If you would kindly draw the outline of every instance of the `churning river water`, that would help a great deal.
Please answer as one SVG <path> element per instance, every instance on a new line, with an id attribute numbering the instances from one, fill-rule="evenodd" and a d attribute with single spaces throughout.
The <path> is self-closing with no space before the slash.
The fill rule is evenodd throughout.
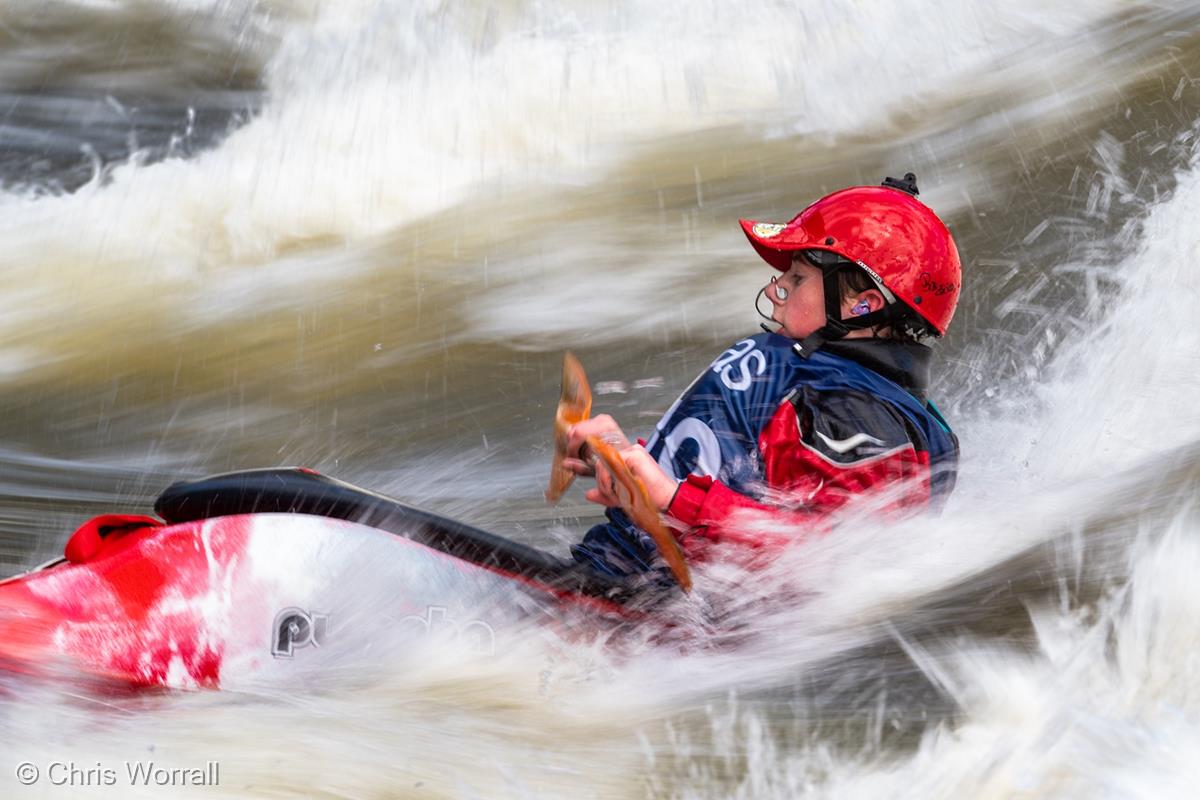
<path id="1" fill-rule="evenodd" d="M 7 575 L 54 556 L 76 524 L 99 511 L 142 510 L 172 480 L 231 469 L 300 464 L 558 552 L 597 516 L 577 489 L 556 509 L 541 501 L 562 350 L 576 351 L 599 390 L 596 407 L 643 434 L 693 375 L 740 335 L 757 330 L 752 298 L 769 273 L 744 241 L 737 217 L 784 221 L 825 191 L 914 170 L 926 201 L 951 225 L 964 258 L 964 299 L 939 353 L 934 396 L 963 441 L 959 486 L 943 516 L 884 526 L 859 520 L 791 552 L 766 576 L 700 569 L 698 596 L 720 594 L 741 620 L 737 637 L 681 653 L 659 643 L 549 642 L 519 632 L 490 660 L 447 651 L 381 664 L 349 664 L 313 692 L 96 697 L 44 687 L 0 694 L 0 784 L 9 798 L 79 791 L 18 784 L 12 769 L 23 760 L 108 768 L 150 759 L 180 769 L 220 762 L 220 786 L 95 785 L 83 791 L 120 796 L 863 798 L 1191 797 L 1200 783 L 1200 404 L 1200 10 L 1191 0 L 1090 0 L 1069 4 L 972 0 L 654 0 L 439 2 L 432 0 L 6 0 L 0 16 L 0 557 Z"/>

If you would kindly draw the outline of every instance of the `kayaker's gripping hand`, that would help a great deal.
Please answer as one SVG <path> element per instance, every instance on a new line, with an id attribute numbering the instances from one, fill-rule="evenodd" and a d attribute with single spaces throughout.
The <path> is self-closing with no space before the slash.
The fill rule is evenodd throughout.
<path id="1" fill-rule="evenodd" d="M 629 444 L 628 439 L 612 417 L 607 415 L 600 415 L 570 427 L 568 443 L 568 457 L 563 462 L 564 466 L 581 476 L 596 476 L 596 486 L 585 493 L 586 500 L 610 507 L 615 507 L 620 505 L 612 476 L 600 461 L 594 467 L 585 450 L 580 459 L 580 449 L 588 436 L 597 436 L 612 445 L 619 453 L 634 476 L 640 479 L 645 486 L 650 500 L 658 510 L 663 511 L 669 506 L 677 488 L 677 482 L 664 472 L 641 444 Z"/>
<path id="2" fill-rule="evenodd" d="M 596 474 L 584 445 L 586 438 L 593 435 L 607 442 L 620 452 L 629 446 L 628 439 L 614 419 L 610 415 L 602 414 L 572 425 L 568 431 L 567 456 L 563 462 L 563 466 L 573 471 L 576 475 L 588 477 Z M 583 447 L 584 453 L 580 452 Z"/>

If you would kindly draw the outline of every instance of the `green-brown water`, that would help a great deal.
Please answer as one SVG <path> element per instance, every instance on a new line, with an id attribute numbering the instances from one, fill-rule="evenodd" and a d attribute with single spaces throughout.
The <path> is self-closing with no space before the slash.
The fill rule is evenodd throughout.
<path id="1" fill-rule="evenodd" d="M 561 350 L 578 352 L 601 393 L 596 407 L 643 433 L 697 371 L 739 334 L 757 329 L 752 297 L 768 276 L 739 233 L 737 217 L 784 221 L 824 191 L 915 170 L 925 200 L 948 220 L 966 261 L 965 296 L 940 354 L 936 396 L 964 442 L 961 488 L 943 519 L 890 531 L 856 530 L 799 554 L 786 577 L 814 599 L 788 611 L 745 611 L 754 637 L 728 654 L 673 658 L 648 646 L 615 664 L 605 652 L 571 652 L 545 691 L 546 653 L 523 651 L 496 665 L 452 664 L 337 685 L 315 699 L 158 697 L 127 718 L 53 699 L 4 701 L 0 752 L 13 757 L 130 758 L 117 741 L 152 743 L 177 757 L 223 758 L 230 794 L 364 796 L 1096 796 L 1182 796 L 1197 735 L 1190 591 L 1181 571 L 1196 562 L 1195 276 L 1200 18 L 1187 4 L 1091 2 L 1072 9 L 951 3 L 537 4 L 509 0 L 466 9 L 435 3 L 15 3 L 0 12 L 0 261 L 6 310 L 0 321 L 0 552 L 8 573 L 53 556 L 79 521 L 102 510 L 143 509 L 176 478 L 239 468 L 299 463 L 557 551 L 596 516 L 577 491 L 557 510 L 541 502 Z M 104 730 L 103 744 L 82 746 L 68 734 Z M 286 729 L 291 746 L 267 745 Z"/>

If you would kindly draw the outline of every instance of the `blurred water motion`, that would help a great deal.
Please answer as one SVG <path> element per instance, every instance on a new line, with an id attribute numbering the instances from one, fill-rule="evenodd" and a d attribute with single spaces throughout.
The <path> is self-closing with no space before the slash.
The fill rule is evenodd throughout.
<path id="1" fill-rule="evenodd" d="M 0 736 L 14 759 L 134 759 L 144 748 L 181 762 L 221 758 L 225 794 L 360 796 L 982 797 L 1183 796 L 1196 782 L 1195 609 L 1197 444 L 1197 253 L 1200 14 L 1191 4 L 1093 1 L 1069 7 L 932 0 L 883 9 L 852 3 L 492 3 L 460 8 L 433 2 L 118 2 L 10 3 L 0 26 L 0 274 L 7 308 L 0 318 L 0 556 L 10 573 L 56 555 L 73 526 L 100 510 L 141 510 L 177 478 L 228 469 L 300 463 L 556 551 L 598 516 L 576 491 L 559 510 L 541 503 L 562 350 L 576 351 L 598 388 L 596 408 L 645 433 L 690 378 L 739 334 L 757 329 L 752 297 L 768 276 L 737 228 L 737 217 L 786 220 L 822 192 L 911 170 L 956 235 L 967 268 L 964 298 L 940 356 L 935 396 L 964 442 L 961 488 L 942 519 L 891 530 L 847 530 L 800 552 L 768 583 L 701 569 L 700 589 L 732 591 L 747 636 L 726 652 L 679 655 L 648 643 L 623 649 L 531 643 L 500 659 L 353 666 L 316 696 L 169 696 L 101 704 L 25 688 L 1 701 Z M 765 601 L 788 590 L 809 599 L 782 610 Z"/>

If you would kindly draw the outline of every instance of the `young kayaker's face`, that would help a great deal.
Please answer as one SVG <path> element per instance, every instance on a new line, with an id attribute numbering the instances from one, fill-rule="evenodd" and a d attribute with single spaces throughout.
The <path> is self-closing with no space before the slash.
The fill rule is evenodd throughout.
<path id="1" fill-rule="evenodd" d="M 826 321 L 823 273 L 798 253 L 792 260 L 790 269 L 766 287 L 765 295 L 773 305 L 771 318 L 781 326 L 777 333 L 796 339 L 803 339 L 824 326 Z M 842 298 L 840 319 L 846 319 L 856 314 L 879 310 L 885 302 L 881 292 L 871 289 Z M 876 335 L 871 329 L 850 330 L 846 338 L 856 338 Z"/>
<path id="2" fill-rule="evenodd" d="M 822 271 L 799 256 L 793 259 L 790 269 L 782 275 L 777 277 L 773 284 L 766 288 L 765 295 L 773 306 L 771 318 L 781 326 L 777 333 L 796 339 L 802 339 L 824 326 L 826 317 L 824 299 Z"/>

